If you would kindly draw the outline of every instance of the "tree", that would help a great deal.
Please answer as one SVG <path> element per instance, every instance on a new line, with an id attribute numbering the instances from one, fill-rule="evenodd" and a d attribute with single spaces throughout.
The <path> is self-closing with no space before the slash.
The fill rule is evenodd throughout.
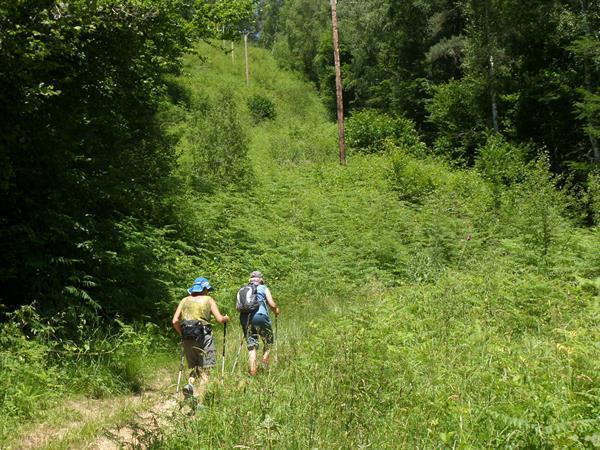
<path id="1" fill-rule="evenodd" d="M 66 2 L 48 0 L 25 0 L 0 4 L 0 180 L 0 246 L 3 256 L 0 266 L 0 303 L 10 308 L 37 301 L 46 312 L 79 304 L 103 308 L 107 313 L 127 310 L 138 315 L 153 310 L 153 298 L 142 294 L 139 284 L 159 295 L 165 284 L 159 283 L 160 247 L 165 240 L 161 227 L 172 222 L 167 199 L 173 191 L 172 171 L 177 160 L 173 144 L 156 121 L 156 114 L 165 92 L 165 75 L 179 71 L 181 55 L 190 48 L 194 38 L 214 35 L 216 24 L 232 30 L 249 17 L 251 1 L 196 3 L 182 0 L 77 0 Z"/>

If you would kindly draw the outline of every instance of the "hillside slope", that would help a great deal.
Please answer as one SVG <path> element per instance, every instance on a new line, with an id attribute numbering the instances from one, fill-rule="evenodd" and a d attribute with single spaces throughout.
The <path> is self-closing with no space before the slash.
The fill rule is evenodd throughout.
<path id="1" fill-rule="evenodd" d="M 156 447 L 333 448 L 495 447 L 564 446 L 587 448 L 600 444 L 599 340 L 600 334 L 598 230 L 575 229 L 562 208 L 562 194 L 554 190 L 543 159 L 525 171 L 522 182 L 498 190 L 477 173 L 453 169 L 431 158 L 416 159 L 409 148 L 390 147 L 385 155 L 351 155 L 347 168 L 336 164 L 335 130 L 309 85 L 278 69 L 265 51 L 251 49 L 252 82 L 250 88 L 244 87 L 242 67 L 216 51 L 204 63 L 190 57 L 187 75 L 176 81 L 191 93 L 185 116 L 176 124 L 189 134 L 209 134 L 223 125 L 215 122 L 210 102 L 232 109 L 228 122 L 248 145 L 247 154 L 228 168 L 245 167 L 239 181 L 190 193 L 198 207 L 193 220 L 206 230 L 203 269 L 220 288 L 216 295 L 223 309 L 231 312 L 233 295 L 249 269 L 261 269 L 284 311 L 278 323 L 278 362 L 256 379 L 247 379 L 243 357 L 235 375 L 228 374 L 223 385 L 213 384 L 204 408 L 193 421 L 177 422 L 156 437 Z M 256 94 L 274 102 L 277 117 L 253 124 L 247 100 Z M 195 161 L 189 137 L 181 140 L 184 165 Z M 227 365 L 230 369 L 240 342 L 228 339 Z M 191 116 L 213 117 L 196 128 Z M 202 172 L 209 180 L 212 167 L 205 165 Z"/>

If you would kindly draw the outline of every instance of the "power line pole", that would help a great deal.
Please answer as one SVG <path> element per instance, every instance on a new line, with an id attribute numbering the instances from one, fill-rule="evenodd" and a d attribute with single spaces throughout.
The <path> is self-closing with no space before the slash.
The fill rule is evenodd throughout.
<path id="1" fill-rule="evenodd" d="M 248 52 L 248 42 L 247 44 L 248 33 L 244 33 L 244 40 L 245 60 L 245 66 L 246 86 L 248 87 L 250 83 L 249 73 Z"/>
<path id="2" fill-rule="evenodd" d="M 333 36 L 334 58 L 336 81 L 337 118 L 338 120 L 339 150 L 340 165 L 346 165 L 345 143 L 344 126 L 343 98 L 341 72 L 340 63 L 338 28 L 336 6 L 337 8 L 337 0 L 331 0 L 331 5 Z"/>

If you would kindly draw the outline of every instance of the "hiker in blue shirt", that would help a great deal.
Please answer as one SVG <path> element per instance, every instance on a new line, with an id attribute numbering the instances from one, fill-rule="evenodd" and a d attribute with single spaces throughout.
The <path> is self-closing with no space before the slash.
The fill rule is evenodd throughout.
<path id="1" fill-rule="evenodd" d="M 269 289 L 264 283 L 261 271 L 253 271 L 250 275 L 249 283 L 256 285 L 256 297 L 259 303 L 259 307 L 256 311 L 248 313 L 240 313 L 240 321 L 246 341 L 249 354 L 249 372 L 252 376 L 256 375 L 257 370 L 256 357 L 259 346 L 259 336 L 261 337 L 264 345 L 264 350 L 261 362 L 267 365 L 271 347 L 274 341 L 272 326 L 267 306 L 278 316 L 280 314 L 280 310 L 273 298 Z"/>

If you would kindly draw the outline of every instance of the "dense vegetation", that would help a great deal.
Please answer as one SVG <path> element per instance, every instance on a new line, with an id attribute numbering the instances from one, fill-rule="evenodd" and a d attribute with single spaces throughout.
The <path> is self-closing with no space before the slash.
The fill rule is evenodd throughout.
<path id="1" fill-rule="evenodd" d="M 233 62 L 221 40 L 249 28 L 250 2 L 106 1 L 20 2 L 0 6 L 1 137 L 0 302 L 6 312 L 0 325 L 0 446 L 11 445 L 17 422 L 47 420 L 45 409 L 77 393 L 99 397 L 144 390 L 156 366 L 169 367 L 175 380 L 177 352 L 164 327 L 189 281 L 200 274 L 210 277 L 222 310 L 231 314 L 233 296 L 249 270 L 262 269 L 284 311 L 279 323 L 278 364 L 255 380 L 243 379 L 244 364 L 221 385 L 214 384 L 197 419 L 176 416 L 172 426 L 144 437 L 155 448 L 204 448 L 243 445 L 253 448 L 544 447 L 588 448 L 599 445 L 600 235 L 600 183 L 594 182 L 592 137 L 596 136 L 597 38 L 574 14 L 583 14 L 590 25 L 599 18 L 593 2 L 533 2 L 526 11 L 515 2 L 483 2 L 489 9 L 478 11 L 476 2 L 339 2 L 348 107 L 349 166 L 340 168 L 336 160 L 336 127 L 327 115 L 332 92 L 327 2 L 264 1 L 258 40 L 274 52 L 251 48 L 251 85 L 247 87 L 237 42 Z M 240 337 L 231 330 L 228 341 L 229 371 Z M 484 64 L 492 54 L 497 65 L 492 80 Z M 498 133 L 491 120 L 493 97 L 498 103 Z M 280 66 L 302 70 L 309 82 Z M 562 26 L 549 40 L 550 29 L 560 18 Z M 324 98 L 317 98 L 310 82 L 317 83 Z M 574 181 L 563 175 L 569 166 Z"/>
<path id="2" fill-rule="evenodd" d="M 196 40 L 231 34 L 244 27 L 253 10 L 251 1 L 205 4 L 176 0 L 77 0 L 66 2 L 22 0 L 0 3 L 0 225 L 0 311 L 3 315 L 0 324 L 0 414 L 3 435 L 16 419 L 42 410 L 46 401 L 67 389 L 100 395 L 128 388 L 139 389 L 139 364 L 148 348 L 156 348 L 157 325 L 133 325 L 135 321 L 152 319 L 162 327 L 174 299 L 180 297 L 182 285 L 195 276 L 199 253 L 196 238 L 187 242 L 175 233 L 186 225 L 178 216 L 179 178 L 175 140 L 165 132 L 160 113 L 168 106 L 169 78 L 181 70 L 181 57 Z"/>
<path id="3" fill-rule="evenodd" d="M 383 113 L 412 119 L 433 151 L 471 165 L 481 144 L 490 130 L 501 133 L 509 142 L 547 148 L 553 171 L 570 173 L 583 185 L 587 176 L 600 161 L 600 89 L 600 3 L 596 0 L 546 0 L 532 1 L 462 0 L 408 1 L 382 0 L 340 1 L 338 7 L 345 102 L 350 113 L 369 107 Z M 335 94 L 329 4 L 327 0 L 275 0 L 266 2 L 262 10 L 260 42 L 273 50 L 281 66 L 300 70 L 318 86 L 331 111 L 335 111 Z M 527 155 L 530 160 L 536 158 L 536 152 L 530 150 Z"/>
<path id="4" fill-rule="evenodd" d="M 289 74 L 277 72 L 267 53 L 252 49 L 253 82 L 249 90 L 244 87 L 242 66 L 232 66 L 227 56 L 214 55 L 205 64 L 191 58 L 179 83 L 192 89 L 190 105 L 178 127 L 193 135 L 203 134 L 204 122 L 189 117 L 206 116 L 204 104 L 219 100 L 222 85 L 232 92 L 255 178 L 243 192 L 214 193 L 201 203 L 220 221 L 204 221 L 203 228 L 220 227 L 214 272 L 220 273 L 218 299 L 228 309 L 245 267 L 261 267 L 285 312 L 279 319 L 279 362 L 256 380 L 244 380 L 245 363 L 221 386 L 216 382 L 195 421 L 176 418 L 171 429 L 145 437 L 157 448 L 217 448 L 238 445 L 253 448 L 305 448 L 572 447 L 585 448 L 597 445 L 600 407 L 598 347 L 600 325 L 598 231 L 578 228 L 567 213 L 570 200 L 566 191 L 556 190 L 546 154 L 528 164 L 519 149 L 496 137 L 483 142 L 473 170 L 457 169 L 435 156 L 425 156 L 426 147 L 403 120 L 403 138 L 383 140 L 379 153 L 355 154 L 344 169 L 336 162 L 335 125 L 325 123 L 326 111 L 302 83 Z M 278 113 L 272 120 L 256 123 L 249 107 L 255 97 L 268 98 Z M 228 370 L 237 350 L 239 333 L 229 331 Z M 181 142 L 183 154 L 194 151 L 185 138 Z"/>

